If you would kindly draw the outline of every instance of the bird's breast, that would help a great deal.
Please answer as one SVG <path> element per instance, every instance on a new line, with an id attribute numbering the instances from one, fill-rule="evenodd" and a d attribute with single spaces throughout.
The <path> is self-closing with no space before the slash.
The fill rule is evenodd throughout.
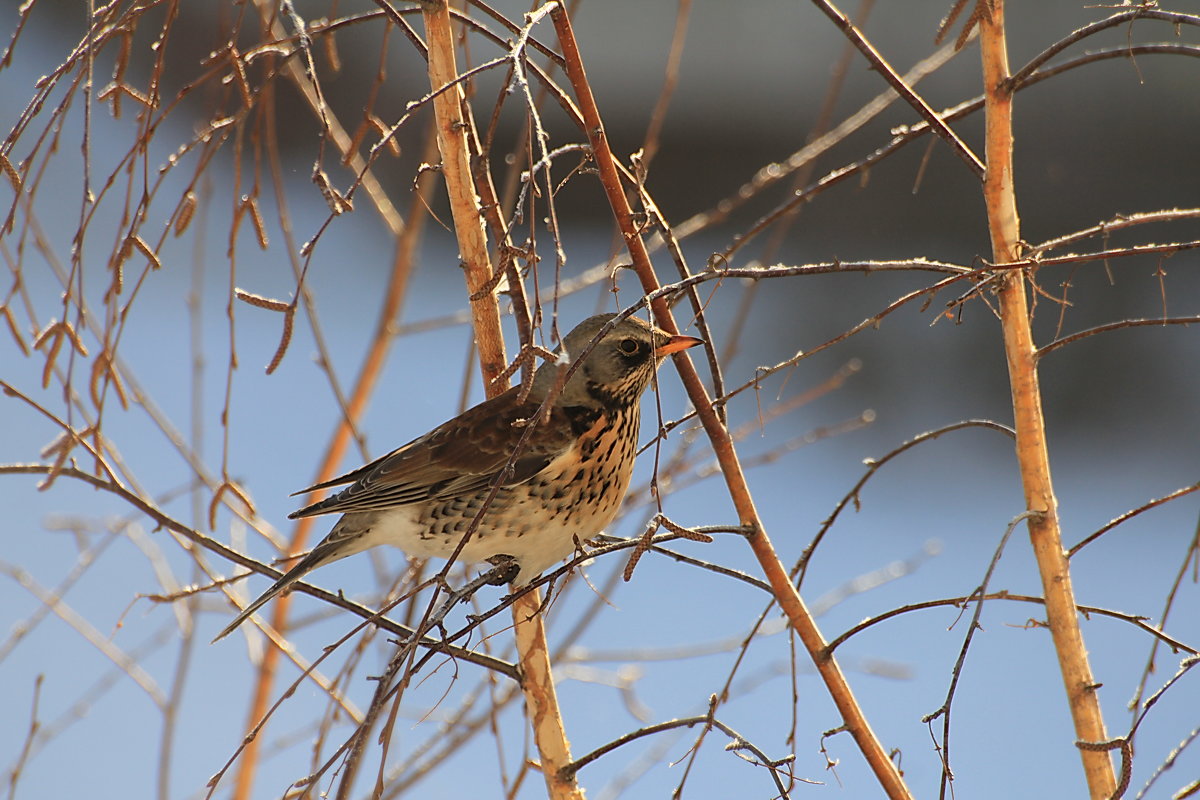
<path id="1" fill-rule="evenodd" d="M 526 485 L 533 498 L 543 505 L 552 523 L 570 528 L 582 540 L 599 533 L 615 517 L 628 488 L 637 446 L 638 420 L 637 408 L 600 409 L 589 415 L 577 414 L 572 422 L 588 419 L 588 427 L 577 430 L 574 444 L 564 453 L 553 460 Z"/>

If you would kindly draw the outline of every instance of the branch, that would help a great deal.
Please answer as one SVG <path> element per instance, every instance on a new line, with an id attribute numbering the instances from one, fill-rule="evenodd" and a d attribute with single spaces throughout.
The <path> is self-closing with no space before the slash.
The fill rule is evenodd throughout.
<path id="1" fill-rule="evenodd" d="M 1047 618 L 1057 654 L 1077 739 L 1085 741 L 1106 741 L 1107 736 L 1078 619 L 1069 565 L 1063 549 L 1050 468 L 1037 367 L 1037 352 L 1033 340 L 1023 271 L 1005 271 L 1000 275 L 998 296 L 1017 438 L 1016 451 L 1025 497 L 1029 533 L 1046 600 Z M 1003 0 L 980 0 L 979 15 L 986 109 L 985 127 L 987 170 L 983 187 L 994 261 L 1000 264 L 1019 260 L 1020 234 L 1013 173 L 1012 86 L 1008 63 Z M 1108 800 L 1117 786 L 1111 759 L 1106 752 L 1080 751 L 1092 800 Z"/>
<path id="2" fill-rule="evenodd" d="M 980 160 L 931 107 L 910 87 L 900 77 L 848 18 L 828 0 L 813 0 L 814 4 L 831 19 L 834 23 L 865 57 L 871 65 L 893 88 L 903 98 L 911 105 L 941 138 L 945 140 L 978 178 L 984 178 L 984 167 Z"/>
<path id="3" fill-rule="evenodd" d="M 468 135 L 476 136 L 460 83 L 452 91 L 439 94 L 433 99 L 444 175 L 449 195 L 471 308 L 484 386 L 489 398 L 506 390 L 507 382 L 500 378 L 507 366 L 492 266 L 487 252 L 484 222 L 471 168 Z M 522 687 L 548 793 L 552 799 L 583 798 L 574 780 L 561 777 L 559 768 L 571 759 L 554 685 L 541 610 L 542 602 L 537 590 L 523 593 L 512 606 L 514 633 L 523 678 Z M 429 78 L 432 90 L 457 81 L 453 34 L 446 2 L 423 2 L 422 11 L 428 44 Z M 526 17 L 526 28 L 531 28 L 547 10 L 543 9 Z"/>
<path id="4" fill-rule="evenodd" d="M 754 531 L 747 538 L 780 604 L 812 658 L 850 732 L 888 797 L 898 800 L 911 797 L 897 769 L 869 725 L 836 661 L 824 655 L 825 643 L 815 621 L 792 584 L 760 520 L 728 429 L 721 421 L 688 355 L 682 353 L 672 356 L 681 379 L 709 437 L 741 523 Z M 644 292 L 649 296 L 659 289 L 659 283 L 624 190 L 587 77 L 568 16 L 560 5 L 550 11 L 566 62 L 566 71 L 586 123 L 586 129 L 602 184 Z M 657 324 L 671 335 L 679 332 L 666 300 L 660 297 L 650 302 Z"/>
<path id="5" fill-rule="evenodd" d="M 241 553 L 175 520 L 144 499 L 116 483 L 104 480 L 74 467 L 55 468 L 42 464 L 0 464 L 0 475 L 10 474 L 46 475 L 51 473 L 76 479 L 120 497 L 162 527 L 177 533 L 197 545 L 231 562 L 272 579 L 281 578 L 281 572 Z M 289 591 L 298 591 L 355 614 L 385 630 L 400 637 L 409 638 L 415 633 L 412 628 L 378 616 L 378 612 L 348 600 L 339 594 L 331 593 L 303 582 L 296 582 Z M 516 666 L 500 659 L 460 647 L 447 646 L 439 640 L 424 637 L 419 643 L 423 646 L 497 672 L 515 680 L 519 679 Z"/>
<path id="6" fill-rule="evenodd" d="M 961 607 L 971 600 L 1004 600 L 1045 605 L 1045 599 L 1041 597 L 1013 594 L 1007 591 L 999 591 L 981 596 L 977 593 L 967 596 L 924 601 L 899 607 L 867 619 L 849 629 L 830 642 L 829 649 L 833 650 L 845 643 L 850 638 L 867 629 L 894 617 L 911 612 L 948 606 Z M 1077 609 L 1081 614 L 1104 616 L 1128 622 L 1167 645 L 1177 652 L 1183 652 L 1193 655 L 1200 654 L 1200 650 L 1165 634 L 1162 630 L 1147 623 L 1144 617 L 1094 606 L 1078 605 Z"/>
<path id="7" fill-rule="evenodd" d="M 715 718 L 711 711 L 710 714 L 672 720 L 644 727 L 624 735 L 599 747 L 562 768 L 563 776 L 572 776 L 585 766 L 624 745 L 644 737 L 679 728 L 690 728 L 700 724 L 720 730 L 733 740 L 726 749 L 747 749 L 756 756 L 761 764 L 769 769 L 779 792 L 778 797 L 786 798 L 790 797 L 776 769 L 795 760 L 793 755 L 777 760 L 769 759 L 763 751 L 743 737 L 733 729 Z"/>

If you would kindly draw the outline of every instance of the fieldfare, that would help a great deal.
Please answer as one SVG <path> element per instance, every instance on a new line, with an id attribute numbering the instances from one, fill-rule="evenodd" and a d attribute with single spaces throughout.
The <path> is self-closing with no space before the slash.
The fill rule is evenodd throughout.
<path id="1" fill-rule="evenodd" d="M 518 386 L 480 404 L 374 462 L 303 492 L 350 484 L 335 494 L 289 515 L 292 519 L 336 512 L 343 515 L 321 542 L 245 609 L 213 641 L 228 635 L 255 611 L 313 569 L 381 544 L 390 544 L 415 557 L 451 558 L 478 515 L 480 520 L 456 557 L 462 562 L 488 562 L 506 567 L 502 578 L 520 587 L 574 552 L 577 545 L 600 533 L 615 517 L 629 483 L 638 440 L 640 399 L 663 356 L 703 343 L 699 338 L 670 335 L 633 317 L 620 321 L 593 347 L 564 384 L 562 380 L 567 360 L 584 351 L 614 314 L 602 314 L 584 320 L 565 337 L 558 360 L 539 367 L 525 399 Z M 547 413 L 538 419 L 539 407 L 556 391 Z"/>

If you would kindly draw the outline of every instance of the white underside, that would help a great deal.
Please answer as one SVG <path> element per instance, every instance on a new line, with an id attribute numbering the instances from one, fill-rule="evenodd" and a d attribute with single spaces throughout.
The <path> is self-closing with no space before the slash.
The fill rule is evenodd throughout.
<path id="1" fill-rule="evenodd" d="M 473 533 L 456 558 L 456 563 L 479 564 L 499 554 L 513 556 L 521 567 L 514 583 L 523 585 L 575 553 L 574 534 L 557 526 L 524 527 L 519 535 L 503 534 L 482 530 Z M 413 557 L 446 559 L 452 556 L 459 543 L 458 537 L 450 535 L 421 536 L 426 528 L 417 522 L 415 510 L 411 507 L 400 507 L 381 514 L 367 533 L 354 542 L 354 553 L 381 545 L 391 545 Z"/>

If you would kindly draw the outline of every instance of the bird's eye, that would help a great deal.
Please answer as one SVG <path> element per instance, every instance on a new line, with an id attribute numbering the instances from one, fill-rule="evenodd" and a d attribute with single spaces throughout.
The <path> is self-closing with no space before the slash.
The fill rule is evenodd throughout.
<path id="1" fill-rule="evenodd" d="M 632 338 L 625 338 L 618 343 L 618 348 L 622 354 L 630 356 L 637 354 L 640 349 L 640 345 L 638 341 Z"/>

